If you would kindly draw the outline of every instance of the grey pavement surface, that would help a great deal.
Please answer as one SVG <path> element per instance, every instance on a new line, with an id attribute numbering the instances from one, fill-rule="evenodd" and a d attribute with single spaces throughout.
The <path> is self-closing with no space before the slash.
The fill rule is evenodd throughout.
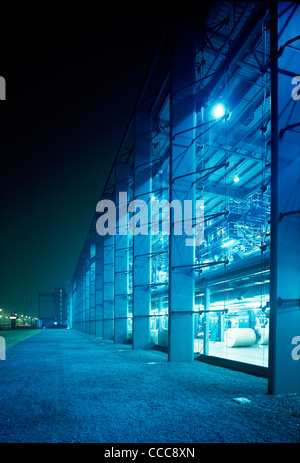
<path id="1" fill-rule="evenodd" d="M 249 375 L 196 361 L 192 363 L 169 363 L 165 353 L 153 350 L 135 351 L 128 345 L 116 345 L 76 331 L 47 329 L 7 349 L 6 360 L 0 362 L 0 443 L 204 443 L 299 443 L 300 394 L 291 394 L 272 396 L 267 394 L 267 380 Z M 240 397 L 247 398 L 250 402 L 241 404 L 233 400 Z"/>

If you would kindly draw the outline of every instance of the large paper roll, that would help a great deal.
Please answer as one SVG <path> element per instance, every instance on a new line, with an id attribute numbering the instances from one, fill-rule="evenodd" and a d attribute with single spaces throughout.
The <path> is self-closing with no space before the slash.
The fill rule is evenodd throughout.
<path id="1" fill-rule="evenodd" d="M 230 328 L 225 331 L 225 343 L 227 347 L 245 347 L 250 346 L 254 344 L 256 340 L 256 335 L 253 329 L 247 328 Z"/>
<path id="2" fill-rule="evenodd" d="M 262 328 L 258 328 L 257 333 L 258 337 L 257 344 L 262 345 L 267 345 L 269 342 L 269 328 L 267 324 L 266 327 Z"/>

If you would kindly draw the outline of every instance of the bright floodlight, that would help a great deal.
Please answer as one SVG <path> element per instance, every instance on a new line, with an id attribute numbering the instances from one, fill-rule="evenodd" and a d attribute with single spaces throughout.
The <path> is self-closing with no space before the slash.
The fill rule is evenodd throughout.
<path id="1" fill-rule="evenodd" d="M 213 109 L 213 113 L 214 117 L 219 118 L 224 116 L 225 114 L 225 108 L 223 104 L 219 103 Z"/>
<path id="2" fill-rule="evenodd" d="M 236 173 L 234 180 L 235 183 L 239 182 L 239 178 L 237 174 Z"/>
<path id="3" fill-rule="evenodd" d="M 221 246 L 222 248 L 232 246 L 235 242 L 235 240 L 231 240 L 224 242 Z"/>

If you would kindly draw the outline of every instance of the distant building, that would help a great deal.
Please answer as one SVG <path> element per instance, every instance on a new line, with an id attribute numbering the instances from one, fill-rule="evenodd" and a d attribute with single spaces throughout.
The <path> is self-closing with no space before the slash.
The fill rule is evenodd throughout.
<path id="1" fill-rule="evenodd" d="M 55 326 L 60 327 L 68 325 L 68 316 L 66 300 L 66 293 L 65 288 L 59 287 L 55 287 L 55 291 L 53 293 L 49 292 L 39 292 L 38 299 L 38 304 L 40 325 L 44 327 Z"/>

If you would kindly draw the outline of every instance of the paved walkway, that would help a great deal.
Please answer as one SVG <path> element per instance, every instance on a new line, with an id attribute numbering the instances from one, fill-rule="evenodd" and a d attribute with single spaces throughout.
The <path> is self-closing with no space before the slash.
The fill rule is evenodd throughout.
<path id="1" fill-rule="evenodd" d="M 283 442 L 299 442 L 300 404 L 300 395 L 293 394 L 276 396 L 267 395 L 267 380 L 195 361 L 189 364 L 167 362 L 166 354 L 158 351 L 133 351 L 129 345 L 115 345 L 72 330 L 60 330 L 48 329 L 40 332 L 7 349 L 5 361 L 0 361 L 0 442 L 61 442 L 88 443 L 92 442 L 117 443 L 148 443 Z M 232 399 L 246 397 L 250 402 L 241 404 Z"/>

